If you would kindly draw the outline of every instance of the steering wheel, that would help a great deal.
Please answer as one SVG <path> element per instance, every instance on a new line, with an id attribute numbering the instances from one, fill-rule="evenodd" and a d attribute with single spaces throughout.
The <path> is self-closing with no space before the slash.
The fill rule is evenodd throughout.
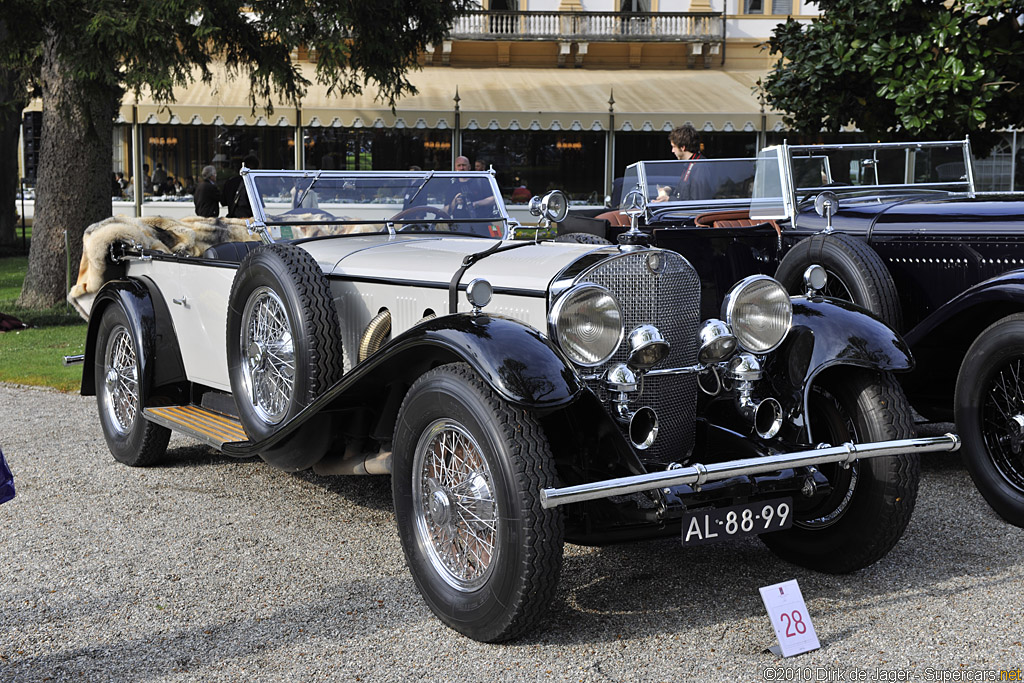
<path id="1" fill-rule="evenodd" d="M 442 209 L 428 205 L 410 207 L 399 212 L 392 217 L 391 221 L 395 222 L 404 220 L 420 218 L 429 219 L 433 221 L 446 220 L 451 220 L 452 216 Z M 398 229 L 398 232 L 431 232 L 435 230 L 434 223 L 410 223 L 405 225 Z"/>

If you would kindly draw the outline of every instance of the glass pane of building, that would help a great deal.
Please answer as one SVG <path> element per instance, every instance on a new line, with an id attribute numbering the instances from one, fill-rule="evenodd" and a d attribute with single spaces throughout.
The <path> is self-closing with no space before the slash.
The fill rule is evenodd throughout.
<path id="1" fill-rule="evenodd" d="M 551 189 L 562 189 L 572 201 L 592 203 L 603 202 L 605 139 L 605 132 L 465 130 L 462 139 L 462 153 L 472 161 L 483 160 L 487 168 L 493 166 L 500 189 L 507 202 L 524 203 L 532 195 L 539 195 Z"/>

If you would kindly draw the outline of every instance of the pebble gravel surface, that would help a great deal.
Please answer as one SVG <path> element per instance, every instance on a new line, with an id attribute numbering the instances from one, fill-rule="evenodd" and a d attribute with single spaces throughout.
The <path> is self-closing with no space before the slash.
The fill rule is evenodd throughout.
<path id="1" fill-rule="evenodd" d="M 257 460 L 231 460 L 187 438 L 173 436 L 165 462 L 151 468 L 128 468 L 109 456 L 97 419 L 94 399 L 28 387 L 0 385 L 0 445 L 14 473 L 17 496 L 0 507 L 0 681 L 535 681 L 670 681 L 1021 680 L 1024 654 L 1024 531 L 1001 522 L 976 492 L 957 455 L 925 455 L 919 501 L 912 522 L 896 549 L 871 568 L 846 576 L 824 576 L 777 560 L 755 537 L 684 550 L 676 539 L 594 548 L 566 545 L 562 579 L 548 618 L 538 630 L 511 644 L 485 646 L 443 627 L 421 600 L 405 565 L 394 522 L 388 477 L 327 477 L 278 471 Z M 822 645 L 817 650 L 784 660 L 768 651 L 775 639 L 758 587 L 796 578 Z"/>

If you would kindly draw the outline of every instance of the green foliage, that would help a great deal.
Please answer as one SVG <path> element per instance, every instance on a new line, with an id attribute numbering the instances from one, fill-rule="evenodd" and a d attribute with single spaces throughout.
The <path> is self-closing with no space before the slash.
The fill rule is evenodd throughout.
<path id="1" fill-rule="evenodd" d="M 1024 14 L 1024 0 L 819 0 L 820 17 L 807 24 L 791 19 L 777 27 L 766 44 L 771 54 L 781 58 L 762 84 L 767 104 L 786 113 L 787 124 L 802 132 L 836 131 L 853 124 L 875 138 L 958 138 L 971 134 L 973 140 L 1000 129 L 1024 122 L 1024 38 L 1020 19 Z"/>
<path id="2" fill-rule="evenodd" d="M 357 93 L 371 81 L 379 86 L 382 99 L 393 106 L 398 97 L 415 91 L 404 74 L 416 65 L 416 53 L 426 45 L 442 40 L 457 15 L 470 7 L 470 0 L 423 2 L 392 0 L 364 3 L 347 0 L 254 0 L 245 4 L 223 0 L 143 0 L 127 3 L 117 0 L 5 0 L 0 6 L 0 23 L 6 23 L 10 35 L 0 48 L 0 67 L 25 67 L 40 51 L 50 36 L 63 62 L 70 65 L 74 79 L 116 91 L 149 89 L 157 99 L 173 101 L 173 87 L 191 82 L 195 66 L 204 82 L 210 78 L 209 65 L 214 60 L 223 60 L 232 72 L 251 82 L 251 105 L 268 104 L 275 91 L 294 104 L 309 84 L 292 56 L 300 46 L 317 52 L 315 79 L 339 94 Z"/>

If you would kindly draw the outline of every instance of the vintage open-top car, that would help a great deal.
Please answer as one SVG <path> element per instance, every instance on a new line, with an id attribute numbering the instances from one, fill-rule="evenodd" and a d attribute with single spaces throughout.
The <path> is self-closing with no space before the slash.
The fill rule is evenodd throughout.
<path id="1" fill-rule="evenodd" d="M 936 420 L 955 419 L 964 444 L 964 461 L 979 490 L 998 513 L 1013 524 L 1024 526 L 1024 325 L 1024 201 L 1020 196 L 977 193 L 969 141 L 939 142 L 777 146 L 764 149 L 756 159 L 640 162 L 627 169 L 624 188 L 639 188 L 648 204 L 643 229 L 653 234 L 655 245 L 683 253 L 700 273 L 704 295 L 703 312 L 715 311 L 735 280 L 756 273 L 771 274 L 792 293 L 805 292 L 804 273 L 811 264 L 822 265 L 828 278 L 821 292 L 856 303 L 876 314 L 905 336 L 918 365 L 901 380 L 912 405 L 919 413 Z M 629 221 L 620 209 L 606 214 L 597 221 L 576 221 L 574 230 L 587 229 L 613 240 Z"/>
<path id="2" fill-rule="evenodd" d="M 614 246 L 517 239 L 524 230 L 510 221 L 494 179 L 487 173 L 430 173 L 247 171 L 244 182 L 256 216 L 249 226 L 260 239 L 217 244 L 198 256 L 142 246 L 120 227 L 109 245 L 111 278 L 91 300 L 82 392 L 97 395 L 100 423 L 113 456 L 128 465 L 150 465 L 164 453 L 170 429 L 195 436 L 231 456 L 260 456 L 275 467 L 329 474 L 391 474 L 398 531 L 413 576 L 429 607 L 450 626 L 476 639 L 495 642 L 521 634 L 537 622 L 554 596 L 565 541 L 595 544 L 674 534 L 688 545 L 757 533 L 772 550 L 789 561 L 828 572 L 849 572 L 869 565 L 893 548 L 910 518 L 917 492 L 919 453 L 957 448 L 957 436 L 912 438 L 911 412 L 892 373 L 913 367 L 905 343 L 888 326 L 846 302 L 790 294 L 770 276 L 746 277 L 729 290 L 719 316 L 700 322 L 700 281 L 692 265 L 678 253 L 652 248 L 633 230 Z M 537 216 L 563 218 L 565 197 L 557 192 L 531 202 Z"/>

